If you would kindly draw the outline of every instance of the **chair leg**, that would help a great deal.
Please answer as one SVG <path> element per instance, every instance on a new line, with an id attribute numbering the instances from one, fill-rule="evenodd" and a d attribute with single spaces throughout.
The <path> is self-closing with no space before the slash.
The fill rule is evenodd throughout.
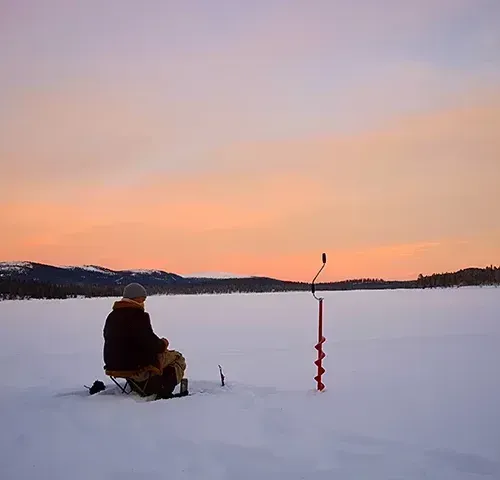
<path id="1" fill-rule="evenodd" d="M 148 378 L 147 378 L 144 386 L 142 389 L 138 384 L 138 383 L 133 380 L 129 379 L 128 380 L 129 384 L 134 386 L 140 393 L 143 397 L 147 397 L 146 391 L 149 381 L 151 377 L 151 374 L 149 374 Z M 132 392 L 132 388 L 131 386 L 131 390 Z"/>
<path id="2" fill-rule="evenodd" d="M 126 379 L 125 385 L 123 386 L 117 381 L 115 377 L 110 376 L 111 380 L 116 384 L 123 394 L 130 395 L 134 390 L 133 386 L 143 397 L 147 397 L 146 390 L 152 375 L 151 372 L 147 378 L 143 388 L 140 387 L 138 383 L 130 378 Z M 129 391 L 127 391 L 127 386 L 129 387 Z"/>
<path id="3" fill-rule="evenodd" d="M 120 385 L 116 380 L 114 377 L 110 376 L 110 377 L 112 380 L 118 387 L 122 392 L 124 394 L 129 394 L 130 392 L 127 393 L 126 388 L 129 382 L 128 381 L 125 384 L 125 386 Z"/>

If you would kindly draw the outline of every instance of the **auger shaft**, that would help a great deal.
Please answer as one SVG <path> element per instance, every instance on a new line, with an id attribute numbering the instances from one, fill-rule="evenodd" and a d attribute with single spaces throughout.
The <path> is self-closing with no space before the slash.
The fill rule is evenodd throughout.
<path id="1" fill-rule="evenodd" d="M 326 355 L 323 351 L 323 345 L 327 339 L 323 335 L 323 298 L 319 298 L 319 303 L 318 330 L 318 342 L 315 346 L 318 353 L 317 356 L 317 360 L 314 362 L 317 367 L 317 374 L 314 378 L 317 383 L 317 391 L 323 391 L 325 387 L 322 381 L 322 375 L 326 372 L 322 365 L 322 360 Z"/>
<path id="2" fill-rule="evenodd" d="M 322 266 L 314 278 L 312 282 L 311 288 L 314 298 L 318 300 L 319 307 L 318 314 L 318 342 L 314 347 L 317 351 L 317 358 L 314 363 L 317 368 L 317 373 L 314 379 L 317 383 L 317 390 L 322 391 L 326 388 L 322 381 L 322 376 L 325 372 L 322 362 L 326 355 L 323 350 L 323 344 L 327 341 L 323 334 L 323 297 L 318 298 L 315 293 L 315 282 L 321 272 L 326 264 L 326 255 L 324 252 L 322 255 L 323 264 Z"/>

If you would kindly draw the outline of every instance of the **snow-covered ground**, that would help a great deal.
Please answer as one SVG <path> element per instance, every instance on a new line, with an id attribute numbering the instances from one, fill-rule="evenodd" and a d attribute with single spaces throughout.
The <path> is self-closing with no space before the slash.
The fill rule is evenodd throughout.
<path id="1" fill-rule="evenodd" d="M 309 293 L 206 296 L 150 297 L 147 304 L 157 334 L 168 337 L 172 346 L 186 353 L 192 397 L 152 402 L 117 394 L 102 370 L 102 326 L 113 299 L 83 299 L 60 301 L 0 301 L 0 358 L 2 369 L 0 380 L 0 479 L 25 479 L 235 479 L 326 479 L 431 479 L 448 480 L 500 478 L 500 288 L 467 288 L 427 291 L 342 292 L 325 293 L 326 392 L 314 392 L 317 303 Z M 83 386 L 98 379 L 105 380 L 107 390 L 91 397 Z M 218 364 L 223 366 L 228 386 L 219 387 Z"/>

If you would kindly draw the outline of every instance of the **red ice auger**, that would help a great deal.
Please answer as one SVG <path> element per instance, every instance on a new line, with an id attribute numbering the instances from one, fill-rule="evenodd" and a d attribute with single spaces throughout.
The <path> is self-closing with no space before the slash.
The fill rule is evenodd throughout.
<path id="1" fill-rule="evenodd" d="M 323 298 L 321 297 L 318 298 L 315 293 L 315 282 L 321 272 L 326 264 L 326 253 L 322 253 L 322 260 L 323 264 L 322 266 L 312 281 L 311 288 L 313 296 L 319 303 L 318 330 L 318 343 L 314 346 L 318 353 L 317 356 L 317 360 L 314 362 L 317 367 L 317 374 L 314 378 L 317 383 L 317 391 L 323 391 L 325 387 L 322 381 L 322 376 L 325 371 L 322 365 L 322 359 L 326 356 L 323 350 L 323 345 L 327 339 L 323 335 Z"/>

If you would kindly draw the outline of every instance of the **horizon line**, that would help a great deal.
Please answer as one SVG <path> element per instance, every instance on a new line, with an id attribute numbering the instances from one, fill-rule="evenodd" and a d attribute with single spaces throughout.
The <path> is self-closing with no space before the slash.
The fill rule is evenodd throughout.
<path id="1" fill-rule="evenodd" d="M 157 271 L 182 277 L 203 278 L 223 280 L 254 278 L 268 278 L 284 282 L 303 283 L 311 283 L 311 281 L 301 280 L 290 280 L 274 276 L 235 273 L 227 272 L 213 272 L 183 273 L 183 274 L 158 268 L 126 268 L 114 269 L 102 265 L 89 263 L 83 264 L 60 265 L 31 260 L 0 260 L 0 264 L 34 264 L 64 269 L 67 268 L 76 268 L 93 267 L 114 272 L 140 271 L 147 272 L 152 272 Z M 316 284 L 327 283 L 339 283 L 364 279 L 371 280 L 380 280 L 384 282 L 409 282 L 417 280 L 420 275 L 427 277 L 434 275 L 448 274 L 470 269 L 485 269 L 491 267 L 496 268 L 500 268 L 500 264 L 488 263 L 490 264 L 482 266 L 476 265 L 470 265 L 466 267 L 457 268 L 452 270 L 428 273 L 424 274 L 420 273 L 413 278 L 409 279 L 387 278 L 375 276 L 367 276 L 347 277 L 342 279 L 326 281 L 320 281 Z M 210 273 L 228 275 L 235 275 L 228 277 L 215 277 L 205 276 Z"/>

